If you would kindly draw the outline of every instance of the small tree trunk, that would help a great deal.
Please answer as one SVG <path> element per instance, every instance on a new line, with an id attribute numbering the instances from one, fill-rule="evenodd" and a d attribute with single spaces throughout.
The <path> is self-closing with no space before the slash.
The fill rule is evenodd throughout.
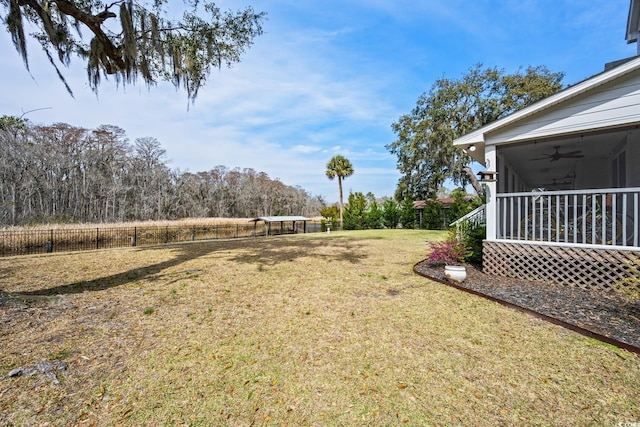
<path id="1" fill-rule="evenodd" d="M 339 174 L 338 176 L 339 192 L 340 212 L 340 225 L 339 229 L 343 231 L 343 192 L 341 178 Z"/>
<path id="2" fill-rule="evenodd" d="M 472 170 L 468 167 L 464 167 L 462 170 L 466 173 L 469 178 L 471 184 L 476 192 L 479 196 L 484 196 L 484 190 Z"/>

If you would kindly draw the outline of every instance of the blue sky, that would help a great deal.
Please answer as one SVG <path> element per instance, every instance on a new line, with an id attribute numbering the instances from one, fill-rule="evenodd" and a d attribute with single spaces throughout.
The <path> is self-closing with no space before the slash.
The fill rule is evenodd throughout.
<path id="1" fill-rule="evenodd" d="M 626 45 L 624 34 L 630 0 L 446 0 L 327 0 L 322 2 L 303 0 L 217 1 L 221 9 L 237 9 L 247 5 L 268 13 L 264 35 L 259 37 L 240 63 L 214 72 L 190 109 L 185 95 L 164 82 L 148 91 L 144 84 L 117 88 L 115 82 L 104 81 L 97 98 L 88 88 L 84 66 L 79 61 L 63 71 L 76 97 L 71 99 L 36 44 L 29 43 L 31 75 L 25 69 L 6 32 L 0 34 L 0 94 L 0 114 L 19 115 L 28 110 L 47 108 L 26 115 L 32 122 L 46 124 L 61 122 L 91 129 L 106 123 L 124 128 L 130 140 L 148 136 L 157 138 L 165 149 L 172 168 L 190 172 L 206 171 L 218 165 L 256 169 L 291 186 L 299 186 L 334 203 L 338 199 L 337 182 L 327 180 L 324 167 L 332 156 L 340 153 L 352 161 L 356 173 L 345 180 L 345 191 L 373 192 L 378 197 L 393 195 L 399 176 L 395 166 L 396 160 L 384 147 L 396 139 L 390 125 L 414 107 L 418 98 L 439 77 L 458 78 L 476 63 L 504 68 L 508 73 L 529 65 L 546 65 L 551 71 L 565 71 L 565 84 L 573 84 L 601 71 L 605 63 L 636 54 L 636 45 Z"/>

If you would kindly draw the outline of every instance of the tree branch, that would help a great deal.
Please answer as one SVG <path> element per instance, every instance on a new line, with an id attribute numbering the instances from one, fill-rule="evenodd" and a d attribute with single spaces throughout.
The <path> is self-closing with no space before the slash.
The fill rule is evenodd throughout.
<path id="1" fill-rule="evenodd" d="M 108 11 L 108 8 L 103 12 L 97 15 L 93 15 L 82 10 L 75 6 L 71 1 L 65 0 L 51 0 L 52 3 L 55 3 L 61 13 L 73 17 L 88 27 L 94 34 L 98 42 L 103 46 L 104 52 L 112 63 L 105 63 L 104 59 L 102 60 L 105 70 L 109 74 L 114 74 L 126 67 L 125 63 L 118 48 L 114 45 L 110 39 L 101 28 L 102 23 L 107 19 L 111 17 L 116 17 L 116 14 Z M 27 0 L 29 4 L 36 3 L 35 0 Z"/>
<path id="2" fill-rule="evenodd" d="M 479 196 L 484 196 L 484 189 L 480 184 L 472 170 L 468 167 L 465 167 L 461 170 L 466 173 L 472 186 L 476 192 Z"/>

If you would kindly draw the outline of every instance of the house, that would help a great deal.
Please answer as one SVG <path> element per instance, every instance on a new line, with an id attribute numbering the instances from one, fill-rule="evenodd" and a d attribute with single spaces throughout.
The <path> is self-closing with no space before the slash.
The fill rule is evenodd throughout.
<path id="1" fill-rule="evenodd" d="M 622 278 L 629 275 L 632 267 L 640 258 L 640 55 L 608 65 L 603 72 L 521 110 L 455 140 L 454 145 L 464 149 L 487 169 L 483 173 L 487 193 L 486 216 L 487 235 L 483 247 L 483 270 L 491 274 L 565 283 L 584 288 L 609 289 Z M 627 42 L 637 41 L 640 1 L 632 0 L 627 28 Z"/>

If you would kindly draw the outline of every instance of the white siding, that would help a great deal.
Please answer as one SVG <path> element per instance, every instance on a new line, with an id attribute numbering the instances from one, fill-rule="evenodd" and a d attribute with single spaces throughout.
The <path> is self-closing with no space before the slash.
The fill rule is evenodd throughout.
<path id="1" fill-rule="evenodd" d="M 545 110 L 540 114 L 531 116 L 508 127 L 499 129 L 486 135 L 486 144 L 521 141 L 598 129 L 604 129 L 632 123 L 640 123 L 640 73 L 634 73 L 635 75 L 601 86 L 585 95 L 572 98 L 570 102 L 560 103 L 553 108 Z"/>

